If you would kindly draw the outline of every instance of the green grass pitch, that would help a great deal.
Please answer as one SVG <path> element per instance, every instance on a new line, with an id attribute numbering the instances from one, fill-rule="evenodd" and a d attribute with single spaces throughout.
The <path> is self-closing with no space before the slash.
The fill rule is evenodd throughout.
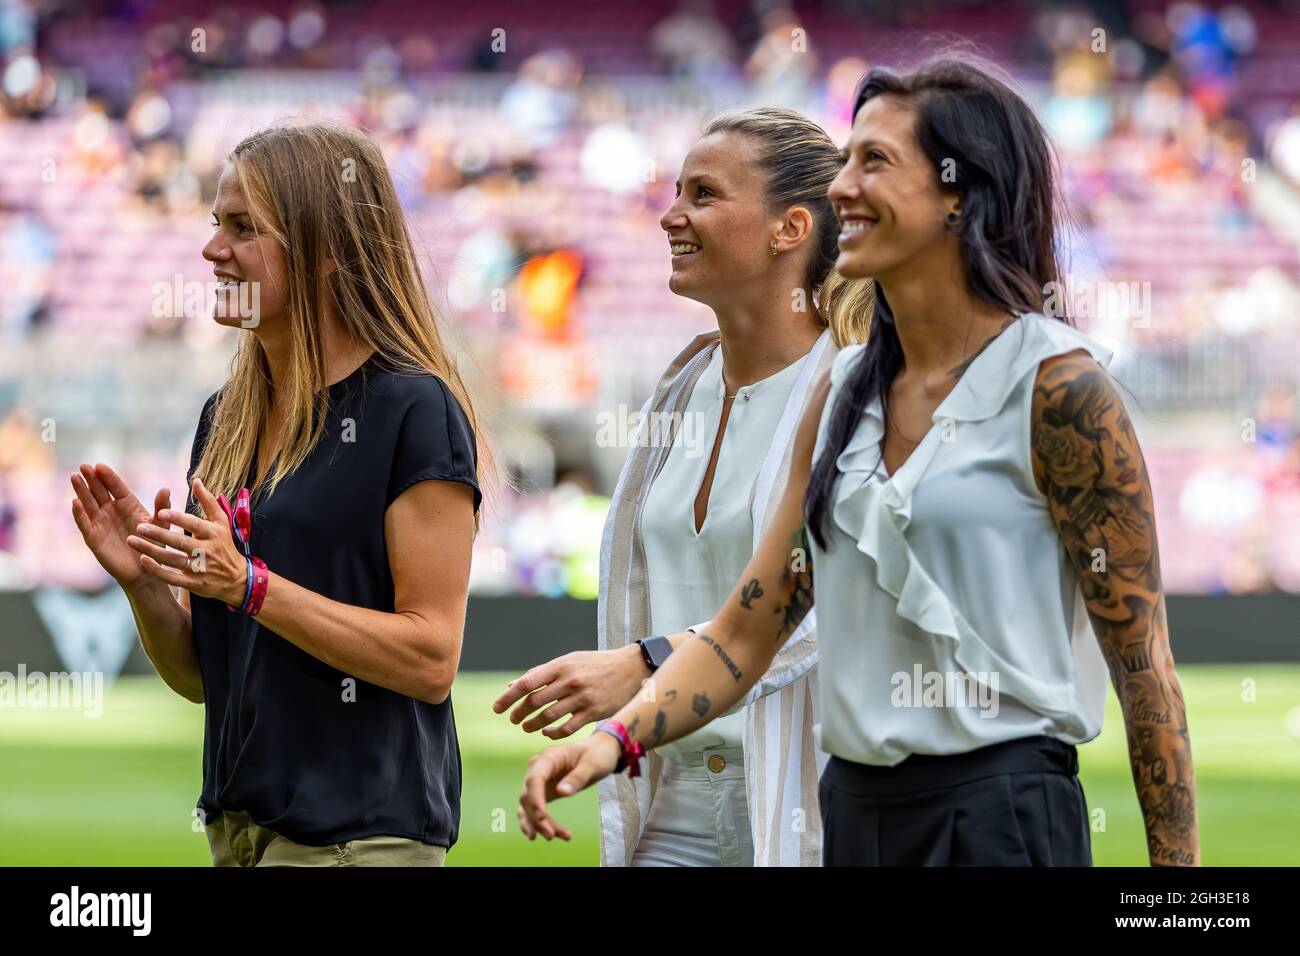
<path id="1" fill-rule="evenodd" d="M 209 866 L 207 843 L 192 814 L 200 783 L 202 709 L 175 696 L 155 677 L 120 679 L 108 693 L 103 716 L 87 720 L 78 710 L 0 710 L 0 865 L 111 866 Z M 1300 865 L 1300 665 L 1243 664 L 1180 667 L 1196 764 L 1203 861 L 1207 865 Z M 490 703 L 513 674 L 466 673 L 457 678 L 453 695 L 464 766 L 461 833 L 447 863 L 462 866 L 596 865 L 598 854 L 594 790 L 557 804 L 556 815 L 575 833 L 573 843 L 529 843 L 517 829 L 515 806 L 527 757 L 549 741 L 523 732 L 491 711 Z M 1097 865 L 1144 865 L 1146 860 L 1141 821 L 1126 758 L 1122 726 L 1112 693 L 1102 736 L 1081 749 L 1081 776 L 1093 819 L 1093 854 Z"/>

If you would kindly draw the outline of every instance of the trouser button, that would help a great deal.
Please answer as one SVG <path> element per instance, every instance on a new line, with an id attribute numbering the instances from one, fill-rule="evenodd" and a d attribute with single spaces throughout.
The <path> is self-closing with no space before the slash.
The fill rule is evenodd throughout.
<path id="1" fill-rule="evenodd" d="M 719 773 L 726 767 L 726 761 L 724 757 L 718 754 L 714 754 L 708 757 L 707 765 L 710 771 L 714 773 Z"/>

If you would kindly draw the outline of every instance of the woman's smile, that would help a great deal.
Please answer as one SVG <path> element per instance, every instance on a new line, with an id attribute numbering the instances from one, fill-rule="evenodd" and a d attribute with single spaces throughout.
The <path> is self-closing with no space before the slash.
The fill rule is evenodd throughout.
<path id="1" fill-rule="evenodd" d="M 850 248 L 860 243 L 869 233 L 873 232 L 878 224 L 878 220 L 863 216 L 854 216 L 846 219 L 842 222 L 838 238 L 838 247 L 842 250 Z"/>
<path id="2" fill-rule="evenodd" d="M 684 263 L 686 259 L 700 251 L 702 247 L 698 244 L 682 240 L 674 240 L 670 239 L 670 250 L 672 254 L 672 262 L 675 268 Z"/>

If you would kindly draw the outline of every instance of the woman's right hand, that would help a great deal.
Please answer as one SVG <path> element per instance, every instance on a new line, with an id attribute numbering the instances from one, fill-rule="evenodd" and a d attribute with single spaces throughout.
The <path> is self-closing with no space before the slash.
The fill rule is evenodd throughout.
<path id="1" fill-rule="evenodd" d="M 533 668 L 509 684 L 493 705 L 494 712 L 500 714 L 514 705 L 510 720 L 530 733 L 541 729 L 544 736 L 557 740 L 568 737 L 589 723 L 612 716 L 635 696 L 651 674 L 638 645 L 633 644 L 619 649 L 572 652 Z M 570 714 L 570 718 L 561 725 L 552 726 Z"/>
<path id="2" fill-rule="evenodd" d="M 127 544 L 127 537 L 136 533 L 136 527 L 144 521 L 165 528 L 169 526 L 157 518 L 158 511 L 171 507 L 169 489 L 161 489 L 156 493 L 154 513 L 150 514 L 130 490 L 120 476 L 105 464 L 90 465 L 82 464 L 78 473 L 69 476 L 77 498 L 72 503 L 73 518 L 86 544 L 101 565 L 125 591 L 129 591 L 153 578 L 141 565 L 139 553 Z"/>
<path id="3" fill-rule="evenodd" d="M 557 837 L 566 841 L 571 840 L 571 832 L 551 819 L 547 811 L 547 802 L 573 795 L 615 771 L 621 752 L 620 744 L 610 733 L 598 732 L 579 742 L 545 749 L 530 759 L 520 798 L 518 817 L 521 829 L 531 841 L 539 833 L 549 841 Z"/>

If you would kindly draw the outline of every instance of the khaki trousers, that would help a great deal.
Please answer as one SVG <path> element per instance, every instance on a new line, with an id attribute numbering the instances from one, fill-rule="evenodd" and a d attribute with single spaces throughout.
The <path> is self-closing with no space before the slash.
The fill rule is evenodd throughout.
<path id="1" fill-rule="evenodd" d="M 295 866 L 422 866 L 437 867 L 445 864 L 446 848 L 400 837 L 376 836 L 318 847 L 299 844 L 253 822 L 245 812 L 224 811 L 205 827 L 214 867 Z"/>

